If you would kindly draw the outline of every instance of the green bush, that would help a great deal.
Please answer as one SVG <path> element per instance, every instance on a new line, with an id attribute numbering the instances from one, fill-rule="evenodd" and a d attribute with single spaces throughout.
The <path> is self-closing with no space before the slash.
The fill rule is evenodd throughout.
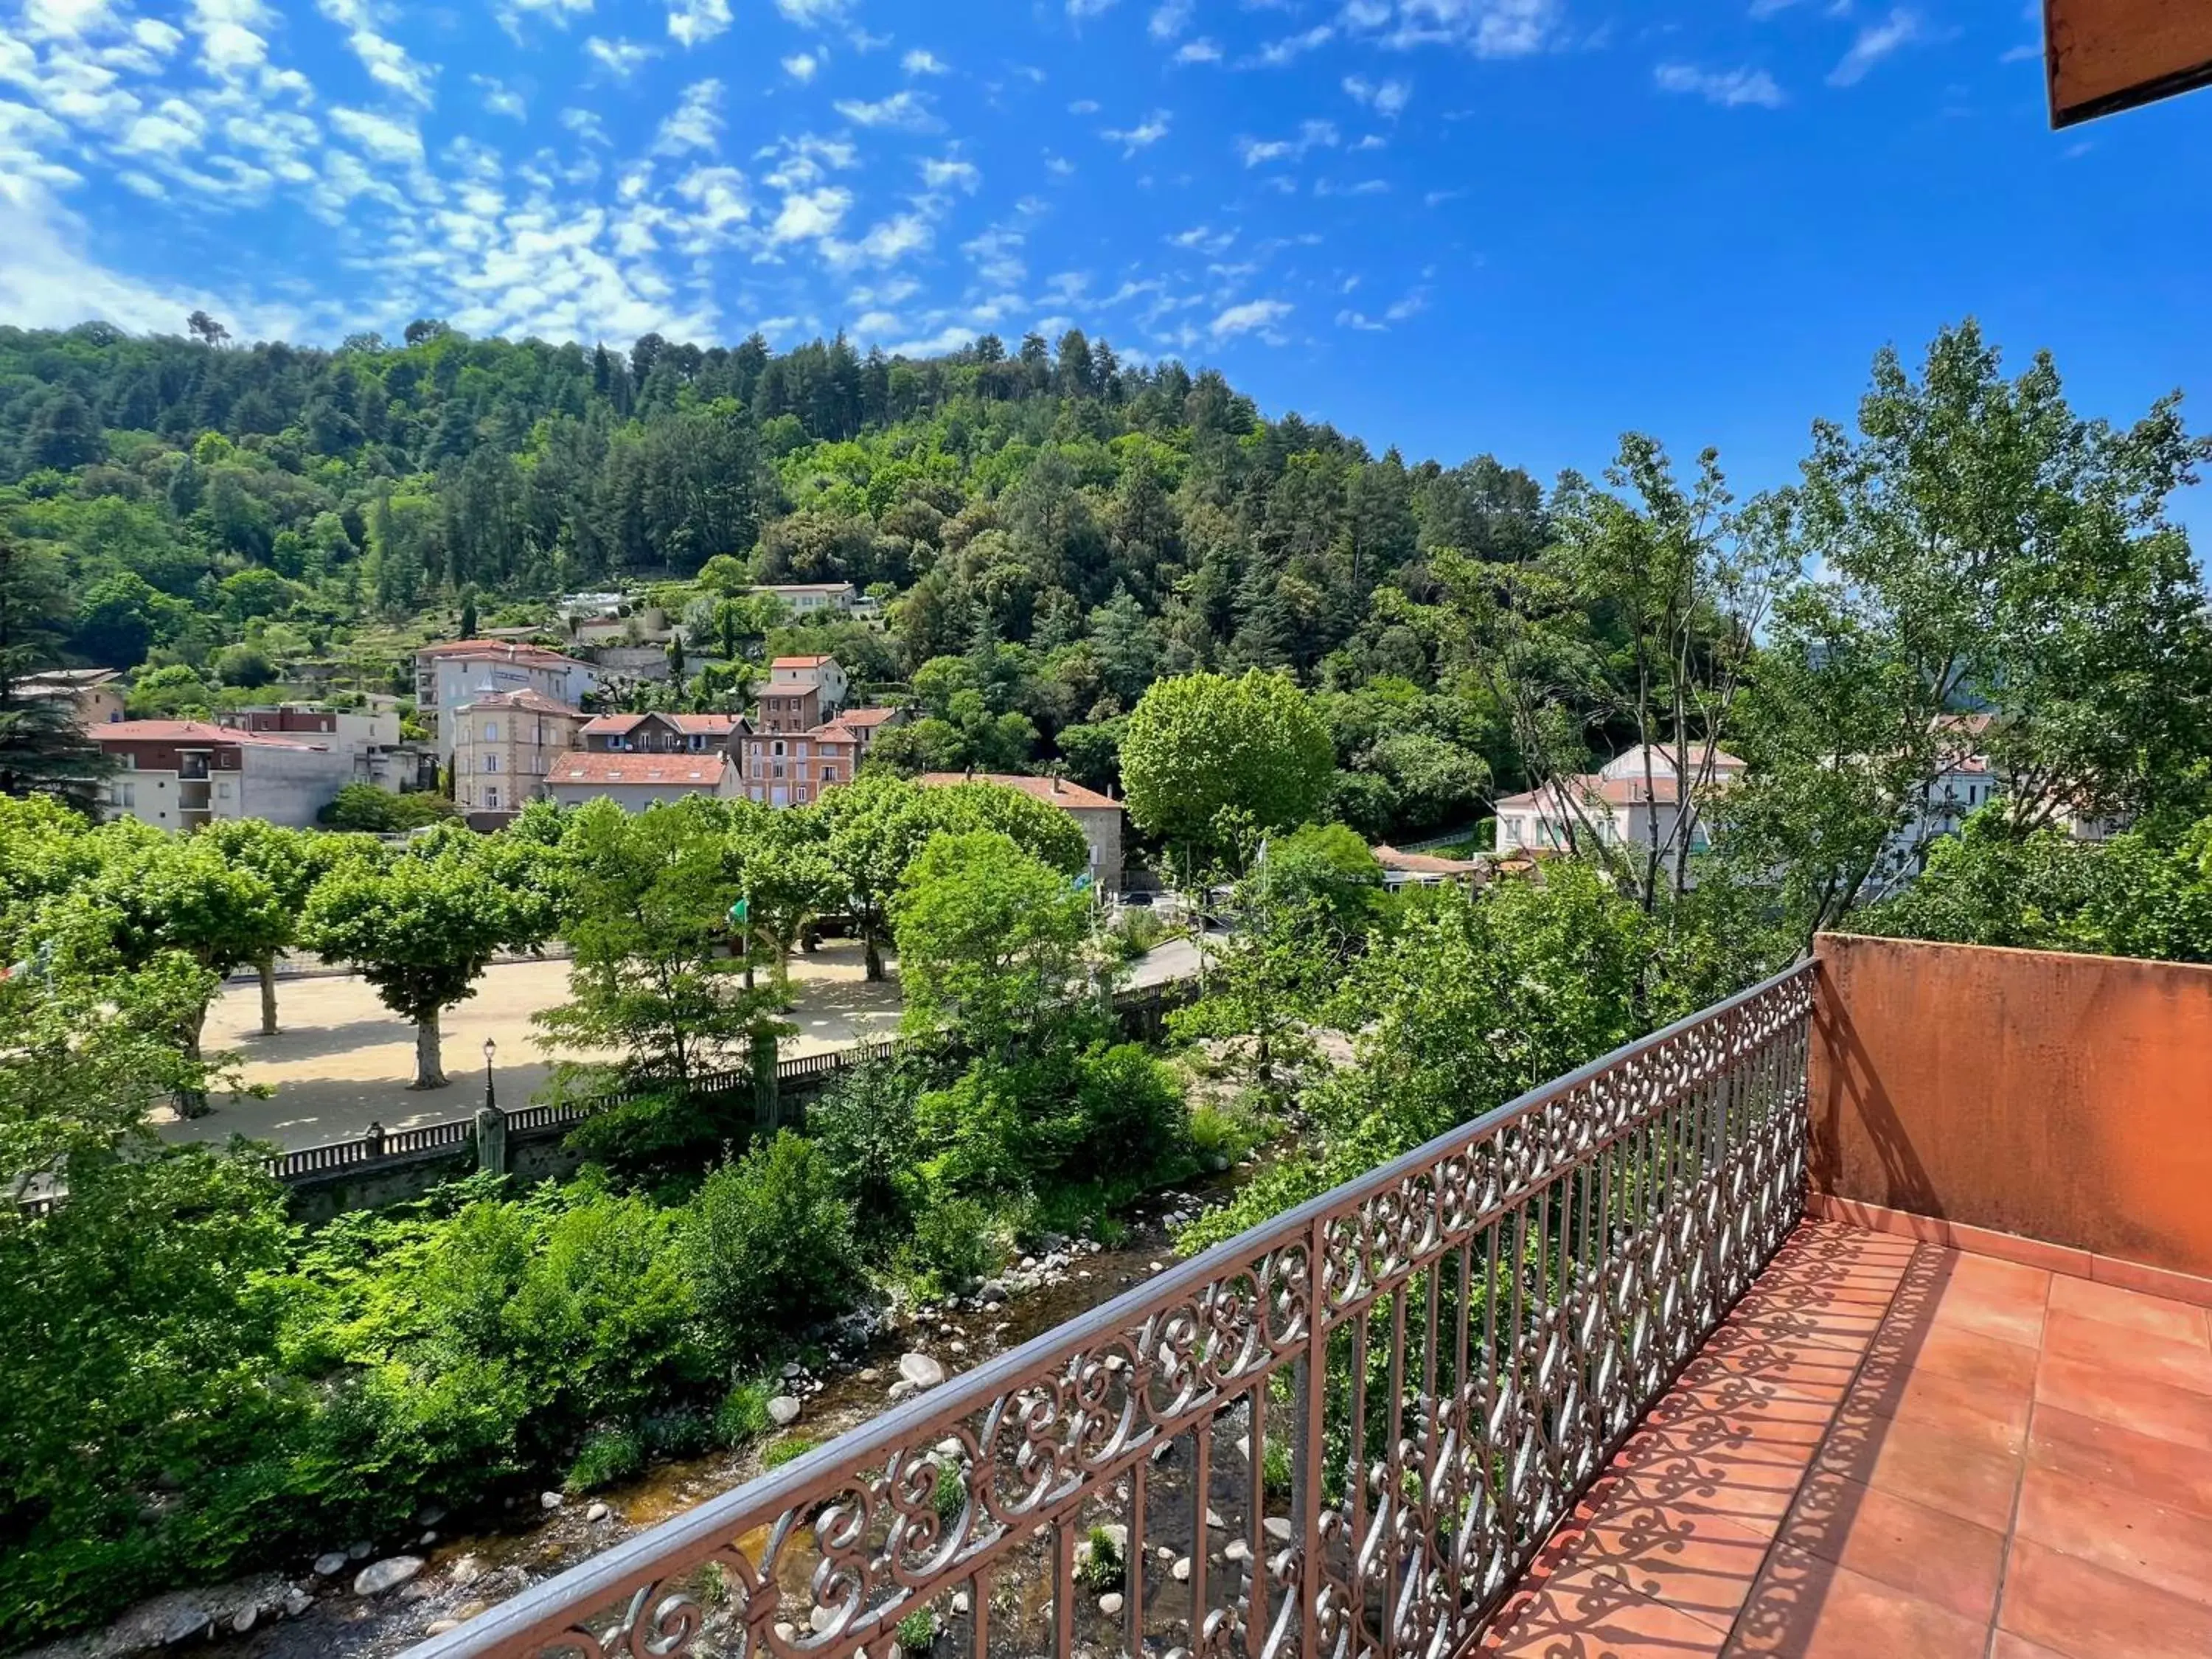
<path id="1" fill-rule="evenodd" d="M 1096 1594 L 1120 1589 L 1127 1573 L 1124 1557 L 1112 1534 L 1102 1526 L 1093 1526 L 1085 1538 L 1076 1576 L 1079 1583 Z"/>
<path id="2" fill-rule="evenodd" d="M 910 1236 L 900 1258 L 907 1276 L 922 1295 L 932 1296 L 949 1293 L 990 1273 L 1003 1263 L 1003 1245 L 990 1210 L 978 1200 L 945 1196 L 926 1204 L 914 1217 Z"/>
<path id="3" fill-rule="evenodd" d="M 814 1439 L 796 1436 L 787 1436 L 772 1442 L 764 1448 L 762 1454 L 762 1463 L 764 1470 L 773 1470 L 793 1462 L 816 1449 L 820 1443 Z"/>
<path id="4" fill-rule="evenodd" d="M 689 1232 L 691 1273 L 705 1340 L 723 1364 L 752 1364 L 787 1345 L 795 1335 L 849 1307 L 860 1279 L 849 1210 L 836 1191 L 828 1165 L 809 1141 L 787 1130 L 708 1176 L 696 1199 Z"/>
<path id="5" fill-rule="evenodd" d="M 896 1644 L 902 1655 L 918 1656 L 933 1651 L 937 1640 L 938 1626 L 935 1615 L 925 1608 L 908 1615 L 900 1620 L 895 1629 Z"/>
<path id="6" fill-rule="evenodd" d="M 564 1489 L 574 1495 L 596 1491 L 635 1475 L 644 1468 L 647 1458 L 646 1448 L 638 1435 L 623 1429 L 598 1432 L 584 1441 L 563 1481 Z"/>
<path id="7" fill-rule="evenodd" d="M 715 1436 L 721 1443 L 735 1449 L 767 1436 L 773 1425 L 766 1407 L 775 1390 L 766 1380 L 757 1380 L 732 1386 L 714 1414 L 714 1425 Z"/>

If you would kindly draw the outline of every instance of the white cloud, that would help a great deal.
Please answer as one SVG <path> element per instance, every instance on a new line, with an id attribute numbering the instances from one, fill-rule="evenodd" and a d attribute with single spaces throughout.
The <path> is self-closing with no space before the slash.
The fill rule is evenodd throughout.
<path id="1" fill-rule="evenodd" d="M 977 334 L 977 330 L 956 323 L 947 325 L 933 334 L 890 345 L 884 349 L 891 356 L 921 357 L 941 356 L 963 349 L 972 344 Z"/>
<path id="2" fill-rule="evenodd" d="M 559 118 L 563 126 L 587 142 L 605 145 L 611 143 L 603 122 L 596 112 L 581 107 L 570 106 L 562 109 Z"/>
<path id="3" fill-rule="evenodd" d="M 1170 111 L 1156 110 L 1136 127 L 1126 130 L 1104 130 L 1101 136 L 1109 141 L 1123 145 L 1125 157 L 1134 156 L 1138 152 L 1152 145 L 1166 136 L 1172 118 Z"/>
<path id="4" fill-rule="evenodd" d="M 274 19 L 259 0 L 191 0 L 187 11 L 191 32 L 200 39 L 200 63 L 210 76 L 220 81 L 235 82 L 267 64 L 267 40 L 258 29 L 272 25 Z"/>
<path id="5" fill-rule="evenodd" d="M 1358 310 L 1345 309 L 1338 312 L 1335 319 L 1338 325 L 1364 331 L 1386 331 L 1387 325 L 1378 320 L 1370 319 Z"/>
<path id="6" fill-rule="evenodd" d="M 1209 39 L 1201 38 L 1186 42 L 1177 49 L 1172 61 L 1177 64 L 1183 64 L 1220 62 L 1224 55 L 1220 46 Z"/>
<path id="7" fill-rule="evenodd" d="M 1212 321 L 1209 331 L 1217 341 L 1257 331 L 1265 337 L 1273 338 L 1274 325 L 1291 313 L 1292 307 L 1284 301 L 1271 300 L 1248 301 L 1223 309 Z"/>
<path id="8" fill-rule="evenodd" d="M 1391 79 L 1373 83 L 1362 76 L 1354 75 L 1345 78 L 1341 84 L 1346 93 L 1356 101 L 1386 117 L 1395 117 L 1402 112 L 1410 100 L 1411 87 L 1404 81 Z"/>
<path id="9" fill-rule="evenodd" d="M 1237 150 L 1243 165 L 1249 168 L 1283 159 L 1300 159 L 1315 148 L 1334 148 L 1340 141 L 1340 134 L 1333 122 L 1310 119 L 1303 123 L 1296 139 L 1261 141 L 1247 137 L 1238 139 Z"/>
<path id="10" fill-rule="evenodd" d="M 413 125 L 380 113 L 336 106 L 329 112 L 331 125 L 374 159 L 420 166 L 423 160 L 423 146 L 419 132 Z"/>
<path id="11" fill-rule="evenodd" d="M 348 44 L 373 81 L 415 103 L 427 106 L 431 100 L 429 88 L 433 70 L 411 58 L 402 47 L 376 29 L 377 14 L 367 0 L 317 0 L 321 15 L 347 32 Z"/>
<path id="12" fill-rule="evenodd" d="M 850 0 L 775 0 L 776 9 L 788 21 L 802 27 L 822 27 L 843 20 L 850 9 Z"/>
<path id="13" fill-rule="evenodd" d="M 843 268 L 857 264 L 889 264 L 912 253 L 926 251 L 933 242 L 934 231 L 927 221 L 920 215 L 908 212 L 877 223 L 855 243 L 824 241 L 824 253 L 833 265 Z"/>
<path id="14" fill-rule="evenodd" d="M 565 29 L 571 17 L 586 15 L 592 10 L 593 0 L 500 0 L 495 13 L 509 33 L 519 38 L 525 15 L 540 19 L 558 28 Z"/>
<path id="15" fill-rule="evenodd" d="M 781 66 L 788 76 L 802 83 L 811 82 L 819 68 L 820 60 L 815 53 L 801 52 L 782 58 Z"/>
<path id="16" fill-rule="evenodd" d="M 724 92 L 721 82 L 709 77 L 686 88 L 677 106 L 659 125 L 653 147 L 655 154 L 676 155 L 693 149 L 714 152 L 723 125 L 717 107 Z"/>
<path id="17" fill-rule="evenodd" d="M 1209 225 L 1202 224 L 1170 235 L 1166 239 L 1171 246 L 1198 252 L 1217 258 L 1237 240 L 1237 232 L 1233 228 L 1216 231 Z"/>
<path id="18" fill-rule="evenodd" d="M 1781 88 L 1766 70 L 1742 68 L 1728 70 L 1706 70 L 1687 64 L 1667 63 L 1655 67 L 1655 84 L 1664 92 L 1697 96 L 1722 107 L 1755 106 L 1778 109 L 1787 100 Z"/>
<path id="19" fill-rule="evenodd" d="M 1334 35 L 1334 27 L 1328 24 L 1318 24 L 1299 33 L 1269 42 L 1261 49 L 1256 60 L 1261 66 L 1279 67 L 1327 44 Z"/>
<path id="20" fill-rule="evenodd" d="M 919 163 L 925 185 L 931 191 L 956 187 L 973 194 L 980 185 L 981 173 L 973 163 L 956 158 L 922 158 Z"/>
<path id="21" fill-rule="evenodd" d="M 471 81 L 483 94 L 483 106 L 487 112 L 520 120 L 526 119 L 526 107 L 523 97 L 495 77 L 473 74 Z"/>
<path id="22" fill-rule="evenodd" d="M 902 68 L 908 76 L 938 76 L 950 72 L 947 65 L 929 51 L 917 48 L 906 52 L 902 58 Z"/>
<path id="23" fill-rule="evenodd" d="M 719 36 L 730 27 L 732 18 L 729 0 L 668 0 L 668 33 L 688 49 Z"/>
<path id="24" fill-rule="evenodd" d="M 1078 116 L 1087 116 L 1097 112 L 1101 106 L 1096 100 L 1082 99 L 1071 102 L 1067 106 L 1068 113 Z"/>
<path id="25" fill-rule="evenodd" d="M 939 124 L 928 110 L 925 97 L 908 88 L 873 102 L 849 100 L 837 100 L 833 106 L 839 114 L 859 126 L 917 131 L 934 130 Z"/>
<path id="26" fill-rule="evenodd" d="M 770 241 L 780 243 L 828 237 L 835 233 L 853 203 L 850 192 L 840 187 L 827 186 L 814 190 L 793 192 L 785 198 L 768 233 Z"/>
<path id="27" fill-rule="evenodd" d="M 1905 46 L 1925 39 L 1926 30 L 1918 13 L 1901 8 L 1892 10 L 1886 21 L 1863 27 L 1847 52 L 1827 77 L 1829 85 L 1840 88 L 1856 84 L 1880 63 Z"/>
<path id="28" fill-rule="evenodd" d="M 1009 288 L 1022 282 L 1026 275 L 1026 265 L 1021 255 L 1026 239 L 1023 232 L 1010 226 L 1000 225 L 988 228 L 962 246 L 962 251 L 971 258 L 978 277 L 991 287 Z"/>
<path id="29" fill-rule="evenodd" d="M 586 40 L 584 48 L 586 53 L 618 79 L 627 81 L 646 62 L 655 55 L 652 47 L 636 42 L 592 36 Z"/>
<path id="30" fill-rule="evenodd" d="M 1188 26 L 1194 9 L 1193 0 L 1164 0 L 1152 14 L 1148 21 L 1148 32 L 1154 40 L 1166 40 L 1176 38 Z"/>
<path id="31" fill-rule="evenodd" d="M 1565 14 L 1565 0 L 1348 0 L 1340 16 L 1348 32 L 1370 34 L 1388 48 L 1404 50 L 1434 45 L 1457 46 L 1482 58 L 1511 58 L 1544 52 L 1557 44 Z"/>
<path id="32" fill-rule="evenodd" d="M 1072 19 L 1079 21 L 1099 15 L 1112 9 L 1118 0 L 1066 0 L 1066 14 Z"/>

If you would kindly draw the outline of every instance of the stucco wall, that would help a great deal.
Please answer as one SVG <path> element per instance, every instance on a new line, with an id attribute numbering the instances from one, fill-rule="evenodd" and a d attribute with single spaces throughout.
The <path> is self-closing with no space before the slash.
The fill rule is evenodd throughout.
<path id="1" fill-rule="evenodd" d="M 2212 967 L 1824 935 L 1816 945 L 1820 984 L 1812 1057 L 1812 1181 L 1814 1190 L 2199 1276 L 2212 1277 Z"/>

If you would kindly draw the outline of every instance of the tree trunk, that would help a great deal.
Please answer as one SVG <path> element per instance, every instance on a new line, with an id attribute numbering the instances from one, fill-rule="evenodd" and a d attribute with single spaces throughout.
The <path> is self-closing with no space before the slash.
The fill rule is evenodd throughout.
<path id="1" fill-rule="evenodd" d="M 863 929 L 866 980 L 871 982 L 880 982 L 885 979 L 885 968 L 878 939 L 873 928 L 870 927 Z"/>
<path id="2" fill-rule="evenodd" d="M 262 1036 L 271 1036 L 279 1034 L 274 953 L 262 957 L 258 964 L 260 990 Z"/>
<path id="3" fill-rule="evenodd" d="M 440 1016 L 435 1010 L 417 1023 L 417 1075 L 412 1087 L 419 1091 L 445 1087 L 450 1080 L 441 1070 Z"/>
<path id="4" fill-rule="evenodd" d="M 209 1115 L 211 1109 L 206 1091 L 197 1086 L 198 1070 L 202 1058 L 201 1028 L 204 1017 L 204 1009 L 201 1016 L 189 1025 L 183 1036 L 182 1052 L 196 1074 L 194 1085 L 180 1088 L 176 1094 L 176 1106 L 179 1117 L 195 1119 Z"/>

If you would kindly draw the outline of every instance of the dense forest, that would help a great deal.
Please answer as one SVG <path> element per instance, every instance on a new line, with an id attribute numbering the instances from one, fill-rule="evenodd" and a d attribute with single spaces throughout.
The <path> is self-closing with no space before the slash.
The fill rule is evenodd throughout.
<path id="1" fill-rule="evenodd" d="M 175 669 L 161 686 L 268 684 L 299 660 L 335 657 L 390 672 L 411 640 L 451 627 L 466 591 L 498 596 L 485 621 L 550 621 L 542 599 L 580 588 L 708 579 L 709 595 L 744 583 L 846 579 L 893 601 L 888 630 L 836 626 L 777 642 L 834 650 L 871 682 L 915 684 L 939 724 L 907 743 L 917 764 L 1026 765 L 1063 754 L 1078 775 L 1111 782 L 1112 726 L 1155 678 L 1200 668 L 1285 668 L 1315 687 L 1346 692 L 1387 676 L 1393 697 L 1332 709 L 1352 815 L 1376 830 L 1461 819 L 1507 757 L 1481 702 L 1440 696 L 1434 553 L 1524 560 L 1546 543 L 1545 493 L 1530 476 L 1484 456 L 1457 466 L 1404 461 L 1292 415 L 1270 422 L 1214 373 L 1129 366 L 1079 331 L 915 362 L 819 342 L 776 355 L 759 338 L 708 350 L 647 335 L 628 351 L 466 338 L 433 321 L 410 325 L 403 344 L 357 336 L 333 352 L 227 343 L 219 324 L 196 315 L 191 337 L 131 337 L 97 324 L 59 333 L 0 330 L 0 529 L 54 557 L 51 621 L 60 652 L 75 663 Z"/>

